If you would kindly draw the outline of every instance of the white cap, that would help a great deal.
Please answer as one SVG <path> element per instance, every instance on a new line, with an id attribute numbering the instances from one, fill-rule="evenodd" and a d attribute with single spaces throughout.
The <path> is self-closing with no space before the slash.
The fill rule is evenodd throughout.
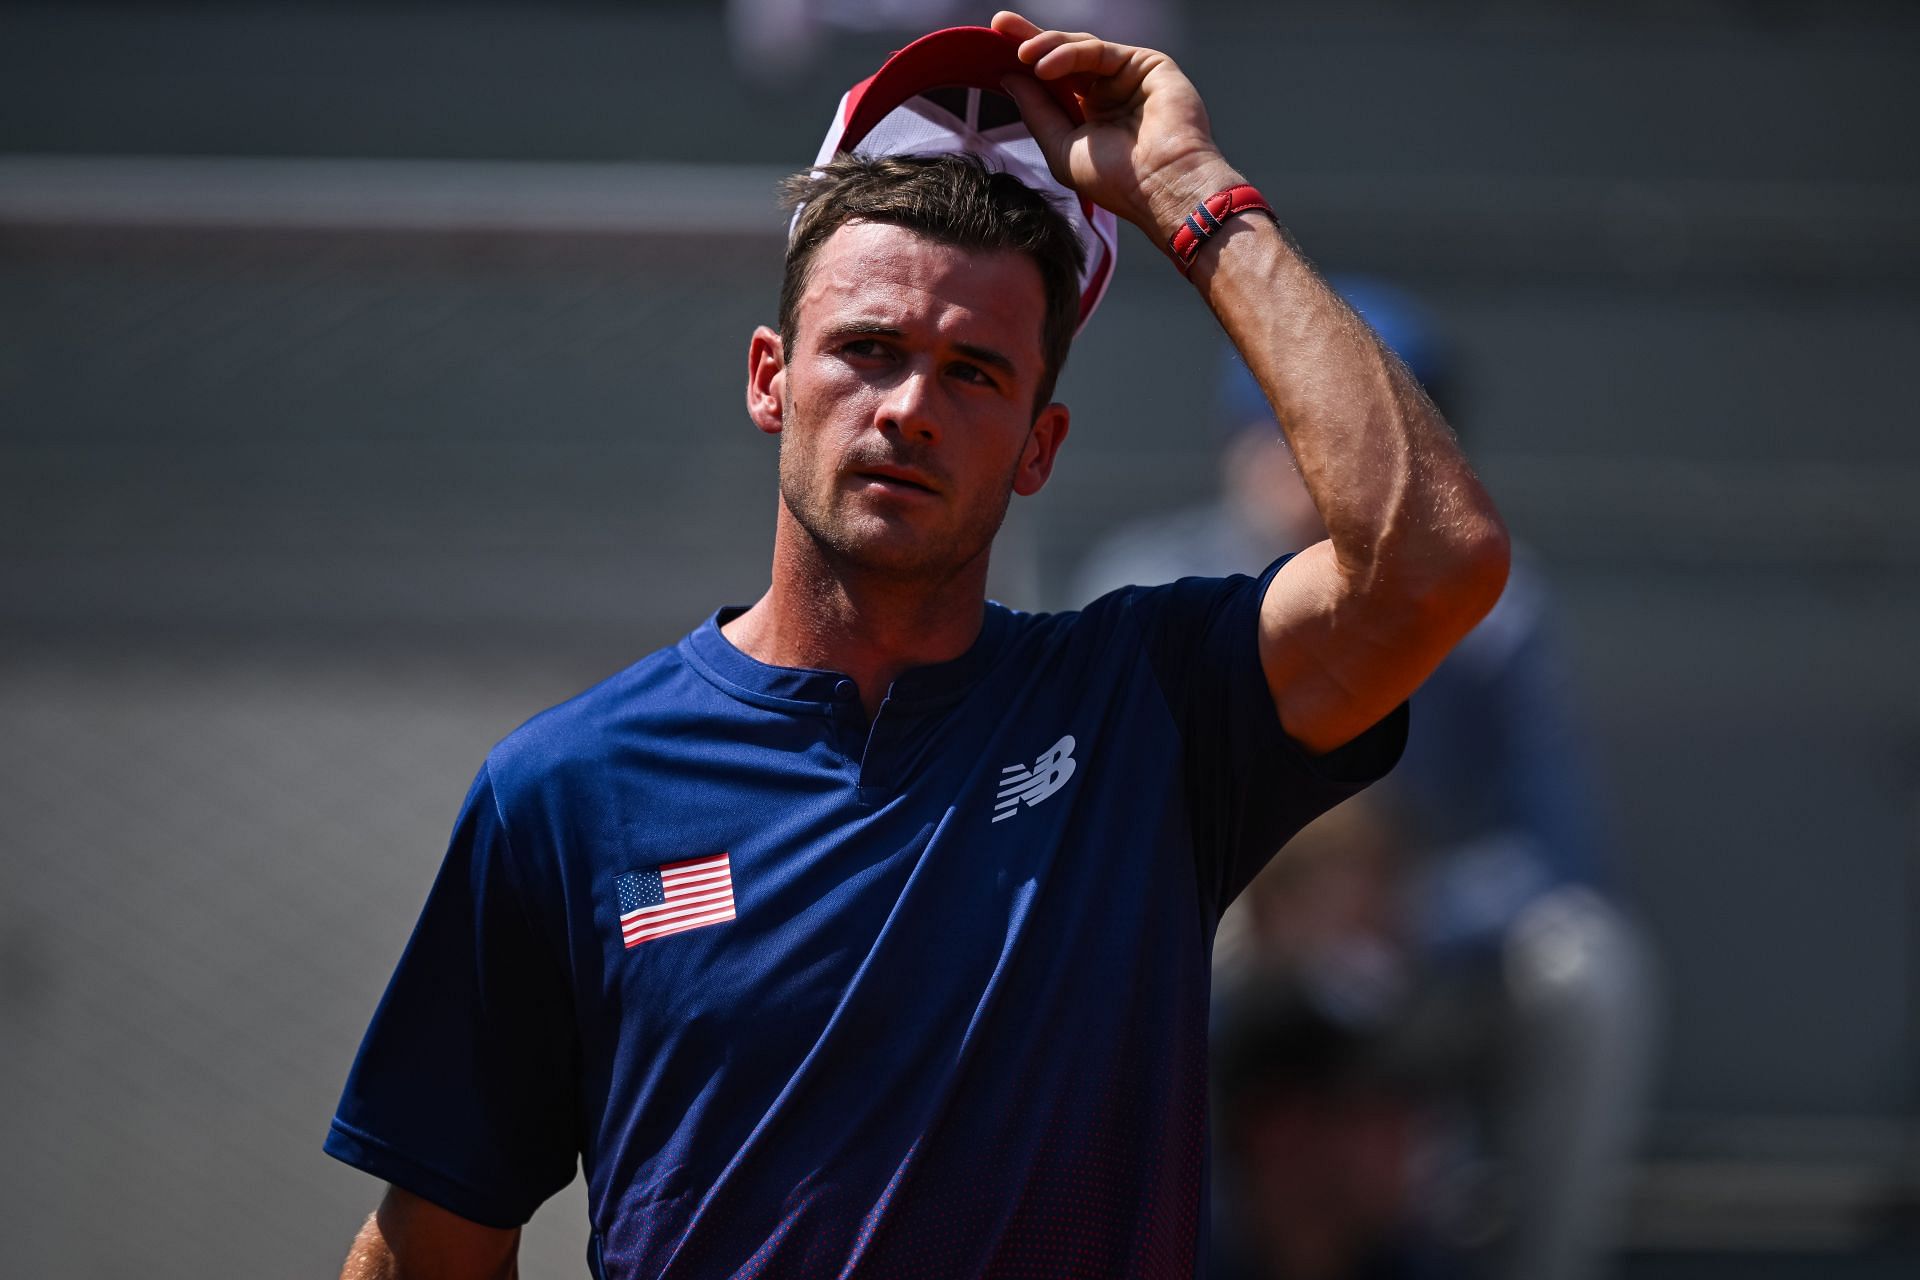
<path id="1" fill-rule="evenodd" d="M 971 153 L 1044 195 L 1070 220 L 1086 251 L 1081 276 L 1080 327 L 1084 326 L 1107 289 L 1118 250 L 1118 221 L 1113 213 L 1077 195 L 1055 179 L 1012 99 L 999 88 L 1011 74 L 1031 74 L 1017 58 L 1017 41 L 986 27 L 958 27 L 932 32 L 893 54 L 874 75 L 854 86 L 842 98 L 815 164 L 823 164 L 842 153 L 869 155 L 917 155 Z M 1083 119 L 1082 107 L 1068 84 L 1040 81 L 1075 121 Z"/>

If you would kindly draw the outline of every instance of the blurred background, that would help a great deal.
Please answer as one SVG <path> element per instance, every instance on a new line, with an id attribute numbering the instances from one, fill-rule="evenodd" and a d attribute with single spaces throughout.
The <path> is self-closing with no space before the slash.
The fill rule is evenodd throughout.
<path id="1" fill-rule="evenodd" d="M 379 1188 L 318 1150 L 347 1065 L 438 862 L 457 803 L 488 745 L 526 718 L 766 586 L 775 456 L 741 408 L 747 333 L 773 313 L 783 230 L 772 183 L 811 159 L 838 95 L 913 31 L 991 13 L 943 3 L 203 3 L 0 5 L 0 1094 L 8 1271 L 29 1276 L 331 1275 Z M 1614 1116 L 1626 1160 L 1607 1272 L 1637 1279 L 1914 1276 L 1920 1251 L 1920 423 L 1912 390 L 1920 329 L 1920 10 L 1864 0 L 1159 2 L 1054 4 L 1055 18 L 1163 42 L 1201 85 L 1226 152 L 1260 184 L 1321 267 L 1387 279 L 1418 297 L 1446 342 L 1467 446 L 1546 583 L 1617 909 L 1644 942 L 1645 1101 Z M 1208 502 L 1221 483 L 1217 329 L 1160 256 L 1129 230 L 1115 284 L 1062 380 L 1076 426 L 1053 485 L 1016 510 L 996 562 L 996 594 L 1022 608 L 1070 608 L 1087 558 L 1130 520 Z M 583 1274 L 585 1202 L 578 1184 L 534 1220 L 524 1273 Z"/>

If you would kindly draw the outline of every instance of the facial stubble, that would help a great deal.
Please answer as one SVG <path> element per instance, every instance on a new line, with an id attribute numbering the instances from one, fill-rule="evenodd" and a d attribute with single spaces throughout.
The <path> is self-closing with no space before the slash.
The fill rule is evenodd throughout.
<path id="1" fill-rule="evenodd" d="M 949 537 L 922 532 L 903 548 L 889 533 L 867 534 L 859 527 L 877 521 L 903 526 L 908 520 L 850 511 L 851 498 L 841 487 L 840 472 L 847 459 L 840 459 L 827 474 L 824 494 L 816 494 L 809 480 L 815 471 L 814 446 L 818 433 L 793 429 L 801 424 L 803 412 L 787 390 L 779 455 L 779 487 L 784 507 L 824 560 L 841 571 L 912 580 L 927 585 L 948 581 L 979 561 L 983 567 L 1010 505 L 1014 482 L 1034 424 L 1029 429 L 1000 483 L 984 491 Z M 897 440 L 884 449 L 853 455 L 853 460 L 907 466 L 946 479 L 946 470 Z M 950 487 L 942 497 L 952 498 Z"/>

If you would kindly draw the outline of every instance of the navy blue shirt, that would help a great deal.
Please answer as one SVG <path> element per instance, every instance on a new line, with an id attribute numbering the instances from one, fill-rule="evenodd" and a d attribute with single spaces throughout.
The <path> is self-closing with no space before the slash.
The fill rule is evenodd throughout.
<path id="1" fill-rule="evenodd" d="M 422 916 L 363 1043 L 326 1145 L 331 1154 L 484 1225 L 518 1225 L 586 1163 L 597 1270 L 604 1276 L 1191 1275 L 1201 1258 L 1207 1160 L 1206 1019 L 1210 943 L 1221 911 L 1281 844 L 1307 821 L 1390 768 L 1405 738 L 1404 708 L 1341 750 L 1314 758 L 1282 732 L 1258 660 L 1255 620 L 1268 575 L 1120 590 L 1077 613 L 1029 616 L 989 604 L 978 641 L 955 661 L 903 673 L 868 726 L 853 682 L 834 672 L 767 667 L 736 650 L 717 628 L 732 612 L 522 727 L 493 750 L 474 784 Z"/>

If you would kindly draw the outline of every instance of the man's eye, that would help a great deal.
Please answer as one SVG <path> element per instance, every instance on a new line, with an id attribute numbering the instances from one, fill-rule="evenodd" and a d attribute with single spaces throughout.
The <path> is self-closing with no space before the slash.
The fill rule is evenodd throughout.
<path id="1" fill-rule="evenodd" d="M 858 357 L 868 357 L 882 354 L 882 348 L 880 343 L 873 339 L 855 339 L 844 343 L 842 349 L 843 353 Z"/>
<path id="2" fill-rule="evenodd" d="M 994 380 L 991 375 L 977 365 L 965 363 L 957 363 L 951 367 L 951 371 L 957 375 L 963 380 L 980 385 L 994 385 Z"/>

